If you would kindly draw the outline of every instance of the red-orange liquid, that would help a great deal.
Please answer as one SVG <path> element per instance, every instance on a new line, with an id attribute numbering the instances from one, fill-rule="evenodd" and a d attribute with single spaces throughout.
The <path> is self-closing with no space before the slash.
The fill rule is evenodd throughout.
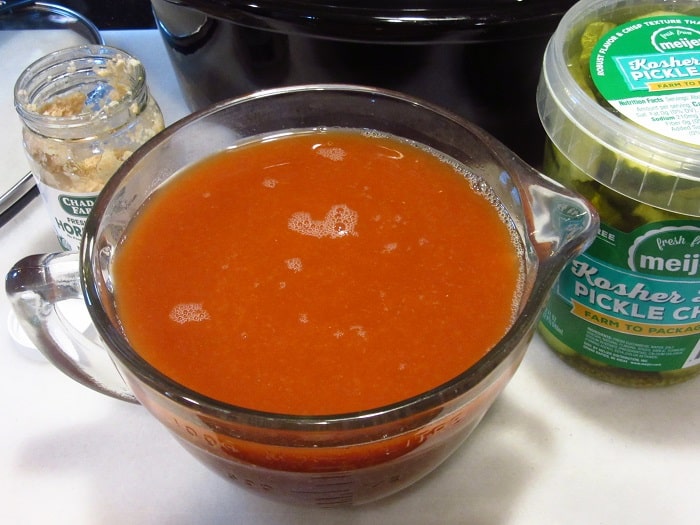
<path id="1" fill-rule="evenodd" d="M 148 362 L 175 380 L 207 396 L 236 405 L 271 412 L 320 415 L 368 409 L 396 402 L 437 386 L 461 373 L 486 353 L 508 330 L 516 307 L 521 266 L 520 253 L 502 213 L 449 164 L 429 152 L 388 137 L 369 137 L 353 130 L 302 134 L 237 148 L 210 158 L 183 172 L 154 195 L 130 227 L 115 257 L 113 270 L 118 312 L 130 343 Z"/>

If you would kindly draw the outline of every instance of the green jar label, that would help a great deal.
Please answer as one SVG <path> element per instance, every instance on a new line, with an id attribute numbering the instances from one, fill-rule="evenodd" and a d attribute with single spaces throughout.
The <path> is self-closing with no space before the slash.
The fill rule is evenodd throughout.
<path id="1" fill-rule="evenodd" d="M 625 233 L 603 224 L 597 239 L 589 250 L 567 265 L 560 277 L 542 317 L 542 322 L 547 329 L 574 351 L 608 365 L 638 371 L 670 371 L 700 364 L 700 221 L 666 221 L 646 225 L 630 233 Z"/>
<path id="2" fill-rule="evenodd" d="M 54 230 L 62 249 L 68 251 L 79 251 L 83 232 L 88 217 L 99 193 L 68 193 L 50 186 L 41 182 L 36 183 L 48 211 L 53 221 Z"/>
<path id="3" fill-rule="evenodd" d="M 635 19 L 616 27 L 600 39 L 593 49 L 590 61 L 590 70 L 593 82 L 605 99 L 620 113 L 639 125 L 673 139 L 700 145 L 700 18 L 676 14 Z"/>
<path id="4" fill-rule="evenodd" d="M 59 194 L 57 197 L 59 205 L 64 212 L 71 216 L 85 218 L 89 215 L 96 201 L 96 195 L 92 194 L 87 196 L 70 194 Z"/>

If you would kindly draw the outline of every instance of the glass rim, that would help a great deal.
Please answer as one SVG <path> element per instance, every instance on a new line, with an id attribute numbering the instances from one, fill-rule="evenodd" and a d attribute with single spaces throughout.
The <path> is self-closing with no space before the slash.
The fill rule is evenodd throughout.
<path id="1" fill-rule="evenodd" d="M 62 138 L 67 132 L 72 138 L 72 133 L 85 133 L 81 130 L 95 126 L 110 126 L 111 121 L 116 120 L 120 122 L 134 112 L 133 104 L 142 101 L 147 93 L 146 70 L 142 62 L 127 52 L 115 47 L 101 44 L 82 44 L 54 51 L 36 60 L 26 67 L 17 79 L 14 88 L 14 99 L 15 109 L 24 123 L 37 132 L 51 136 L 54 131 Z M 133 74 L 123 73 L 129 87 L 118 100 L 102 105 L 94 111 L 88 111 L 66 116 L 49 115 L 38 112 L 36 106 L 49 102 L 52 97 L 59 96 L 67 89 L 93 85 L 97 88 L 109 83 L 108 79 L 101 77 L 98 71 L 104 70 L 109 61 L 121 59 L 128 61 L 133 70 Z"/>

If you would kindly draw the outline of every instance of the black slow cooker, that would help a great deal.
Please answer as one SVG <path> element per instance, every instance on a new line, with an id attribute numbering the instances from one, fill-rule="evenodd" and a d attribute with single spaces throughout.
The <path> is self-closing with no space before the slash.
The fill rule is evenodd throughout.
<path id="1" fill-rule="evenodd" d="M 544 136 L 535 108 L 535 92 L 545 46 L 562 15 L 575 1 L 539 0 L 247 0 L 151 0 L 155 17 L 191 110 L 200 109 L 220 100 L 266 88 L 298 84 L 338 82 L 368 85 L 401 91 L 431 101 L 465 117 L 489 131 L 531 164 L 539 164 Z"/>

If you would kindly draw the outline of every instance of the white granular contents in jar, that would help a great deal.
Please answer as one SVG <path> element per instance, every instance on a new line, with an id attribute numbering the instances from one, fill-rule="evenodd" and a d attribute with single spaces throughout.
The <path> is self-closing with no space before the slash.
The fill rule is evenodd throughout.
<path id="1" fill-rule="evenodd" d="M 117 142 L 109 137 L 102 139 L 98 137 L 78 140 L 52 140 L 38 134 L 24 133 L 25 147 L 34 164 L 33 169 L 42 182 L 54 188 L 73 193 L 95 193 L 100 191 L 107 181 L 138 147 L 164 128 L 163 119 L 155 103 L 151 102 L 142 108 L 135 102 L 128 107 L 132 118 L 138 117 L 138 122 L 115 131 L 122 134 Z M 141 62 L 133 58 L 119 54 L 114 58 L 106 62 L 103 67 L 94 67 L 93 71 L 103 85 L 103 95 L 89 100 L 90 95 L 80 91 L 75 91 L 53 97 L 41 105 L 28 105 L 27 108 L 42 116 L 71 119 L 83 115 L 105 115 L 107 122 L 110 109 L 131 97 L 130 82 Z"/>

